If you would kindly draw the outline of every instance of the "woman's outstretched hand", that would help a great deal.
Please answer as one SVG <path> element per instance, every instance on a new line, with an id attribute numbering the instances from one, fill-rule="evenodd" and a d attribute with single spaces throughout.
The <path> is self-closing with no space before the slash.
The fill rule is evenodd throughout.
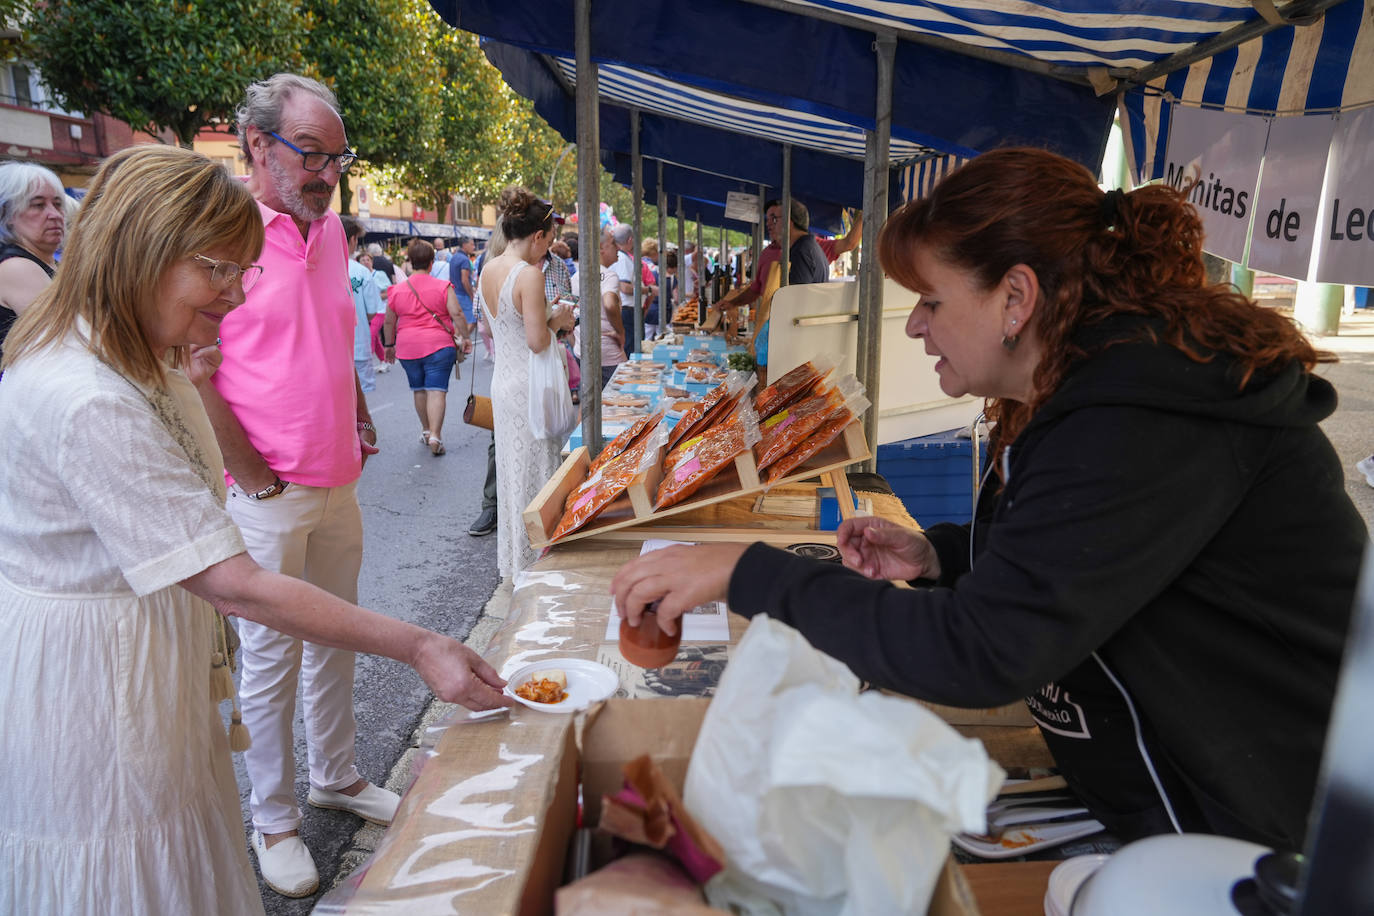
<path id="1" fill-rule="evenodd" d="M 618 611 L 633 627 L 638 625 L 646 608 L 657 601 L 656 612 L 659 626 L 669 635 L 677 632 L 679 617 L 699 605 L 727 598 L 730 579 L 738 562 L 748 545 L 740 544 L 702 544 L 690 546 L 675 546 L 650 552 L 631 561 L 620 569 L 613 580 L 611 587 Z"/>
<path id="2" fill-rule="evenodd" d="M 922 533 L 876 517 L 857 517 L 842 522 L 837 534 L 837 545 L 845 566 L 873 579 L 910 580 L 920 578 L 937 579 L 940 574 L 939 560 L 930 542 Z"/>
<path id="3" fill-rule="evenodd" d="M 506 684 L 495 669 L 470 648 L 454 639 L 432 632 L 418 650 L 412 664 L 436 696 L 445 702 L 456 703 L 474 711 L 515 705 L 515 701 L 503 693 L 502 689 Z"/>

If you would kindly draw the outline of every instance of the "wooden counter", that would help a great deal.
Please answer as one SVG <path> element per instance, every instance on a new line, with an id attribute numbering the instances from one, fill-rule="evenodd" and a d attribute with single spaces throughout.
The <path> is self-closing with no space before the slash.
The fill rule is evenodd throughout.
<path id="1" fill-rule="evenodd" d="M 577 816 L 576 795 L 566 787 L 577 784 L 577 719 L 520 708 L 482 720 L 463 721 L 447 728 L 404 798 L 396 820 L 360 882 L 347 913 L 462 914 L 542 913 L 562 875 L 562 849 L 550 849 L 550 836 L 565 841 Z M 640 543 L 595 539 L 558 545 L 518 579 L 507 621 L 493 638 L 485 656 L 503 671 L 547 658 L 572 657 L 602 661 L 622 675 L 620 697 L 660 697 L 665 687 L 620 660 L 616 644 L 605 639 L 611 611 L 610 581 L 618 569 L 640 551 Z M 1056 862 L 962 866 L 983 916 L 1040 915 L 1048 874 Z M 1047 766 L 1051 762 L 1038 731 L 999 711 L 962 711 L 958 731 L 985 741 L 990 756 L 1005 766 Z M 728 644 L 696 647 L 710 656 L 715 673 L 748 626 L 747 619 L 730 614 Z M 710 695 L 716 682 L 700 679 L 674 693 Z M 726 503 L 711 509 L 719 517 L 737 521 L 744 508 Z M 804 526 L 764 529 L 775 533 L 807 530 Z"/>

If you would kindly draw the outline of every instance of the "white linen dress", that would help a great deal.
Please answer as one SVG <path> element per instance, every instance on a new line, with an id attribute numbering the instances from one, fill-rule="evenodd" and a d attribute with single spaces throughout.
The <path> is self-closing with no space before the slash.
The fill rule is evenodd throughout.
<path id="1" fill-rule="evenodd" d="M 241 812 L 225 731 L 210 690 L 213 608 L 175 583 L 245 549 L 238 531 L 225 511 L 221 458 L 199 398 L 186 377 L 171 372 L 165 389 L 141 391 L 71 338 L 7 370 L 0 382 L 0 638 L 0 914 L 261 914 L 263 907 L 245 847 Z"/>
<path id="2" fill-rule="evenodd" d="M 509 578 L 535 561 L 537 554 L 531 546 L 523 521 L 524 510 L 561 465 L 561 441 L 534 438 L 529 421 L 529 371 L 531 352 L 526 342 L 523 319 L 513 306 L 512 293 L 516 277 L 531 265 L 523 261 L 512 268 L 500 289 L 496 314 L 483 302 L 496 347 L 491 393 L 496 446 L 498 501 L 498 567 L 501 576 Z"/>

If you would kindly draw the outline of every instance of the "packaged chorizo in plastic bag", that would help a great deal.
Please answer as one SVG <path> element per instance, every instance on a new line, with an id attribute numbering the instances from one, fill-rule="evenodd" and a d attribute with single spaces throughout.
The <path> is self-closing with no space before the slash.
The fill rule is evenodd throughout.
<path id="1" fill-rule="evenodd" d="M 783 375 L 757 395 L 755 399 L 755 410 L 761 420 L 768 418 L 791 403 L 807 395 L 815 384 L 840 364 L 841 359 L 831 354 L 824 354 L 798 366 Z"/>
<path id="2" fill-rule="evenodd" d="M 636 476 L 658 463 L 668 433 L 662 425 L 656 425 L 653 430 L 615 458 L 604 464 L 568 496 L 563 516 L 549 539 L 555 542 L 587 524 L 621 495 Z"/>
<path id="3" fill-rule="evenodd" d="M 868 406 L 861 383 L 851 375 L 845 377 L 835 388 L 825 388 L 784 408 L 760 423 L 761 440 L 755 448 L 759 470 L 763 469 L 774 463 L 804 440 L 817 429 L 839 408 L 847 406 L 852 414 L 857 415 Z"/>
<path id="4" fill-rule="evenodd" d="M 846 408 L 842 407 L 828 418 L 818 429 L 769 467 L 764 478 L 764 484 L 772 484 L 788 474 L 808 459 L 822 450 L 837 438 L 841 433 L 854 419 L 854 415 Z"/>
<path id="5" fill-rule="evenodd" d="M 675 446 L 678 442 L 691 437 L 705 428 L 706 415 L 723 400 L 750 389 L 756 381 L 757 376 L 753 373 L 747 374 L 732 370 L 727 375 L 725 381 L 710 391 L 696 407 L 688 410 L 674 428 L 667 442 L 670 448 Z"/>
<path id="6" fill-rule="evenodd" d="M 759 436 L 757 416 L 747 402 L 724 422 L 706 431 L 689 449 L 685 449 L 671 470 L 666 472 L 656 495 L 655 509 L 660 510 L 676 504 L 688 498 L 737 457 L 758 442 Z"/>
<path id="7" fill-rule="evenodd" d="M 663 409 L 659 410 L 638 420 L 603 448 L 602 452 L 590 463 L 588 471 L 589 476 L 602 466 L 622 453 L 655 428 L 664 416 Z"/>
<path id="8" fill-rule="evenodd" d="M 686 449 L 700 440 L 713 429 L 728 420 L 730 416 L 743 407 L 752 411 L 752 401 L 749 397 L 749 389 L 743 389 L 734 395 L 720 400 L 697 424 L 697 431 L 670 449 L 665 457 L 664 466 L 665 473 L 670 470 L 681 458 Z"/>

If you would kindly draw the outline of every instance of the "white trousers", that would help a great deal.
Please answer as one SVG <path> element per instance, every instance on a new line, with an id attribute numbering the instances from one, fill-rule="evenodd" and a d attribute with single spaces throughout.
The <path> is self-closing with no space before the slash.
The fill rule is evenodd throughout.
<path id="1" fill-rule="evenodd" d="M 236 619 L 242 643 L 240 705 L 253 744 L 244 757 L 252 788 L 250 803 L 254 826 L 266 835 L 297 829 L 302 817 L 296 800 L 293 725 L 298 682 L 301 688 L 310 783 L 320 789 L 338 791 L 360 778 L 355 765 L 356 723 L 353 710 L 354 652 L 314 645 L 250 621 Z M 241 530 L 250 556 L 262 567 L 304 580 L 355 604 L 363 547 L 361 514 L 354 484 L 333 488 L 318 488 L 292 484 L 280 495 L 264 500 L 249 500 L 237 486 L 229 490 L 228 509 Z"/>

